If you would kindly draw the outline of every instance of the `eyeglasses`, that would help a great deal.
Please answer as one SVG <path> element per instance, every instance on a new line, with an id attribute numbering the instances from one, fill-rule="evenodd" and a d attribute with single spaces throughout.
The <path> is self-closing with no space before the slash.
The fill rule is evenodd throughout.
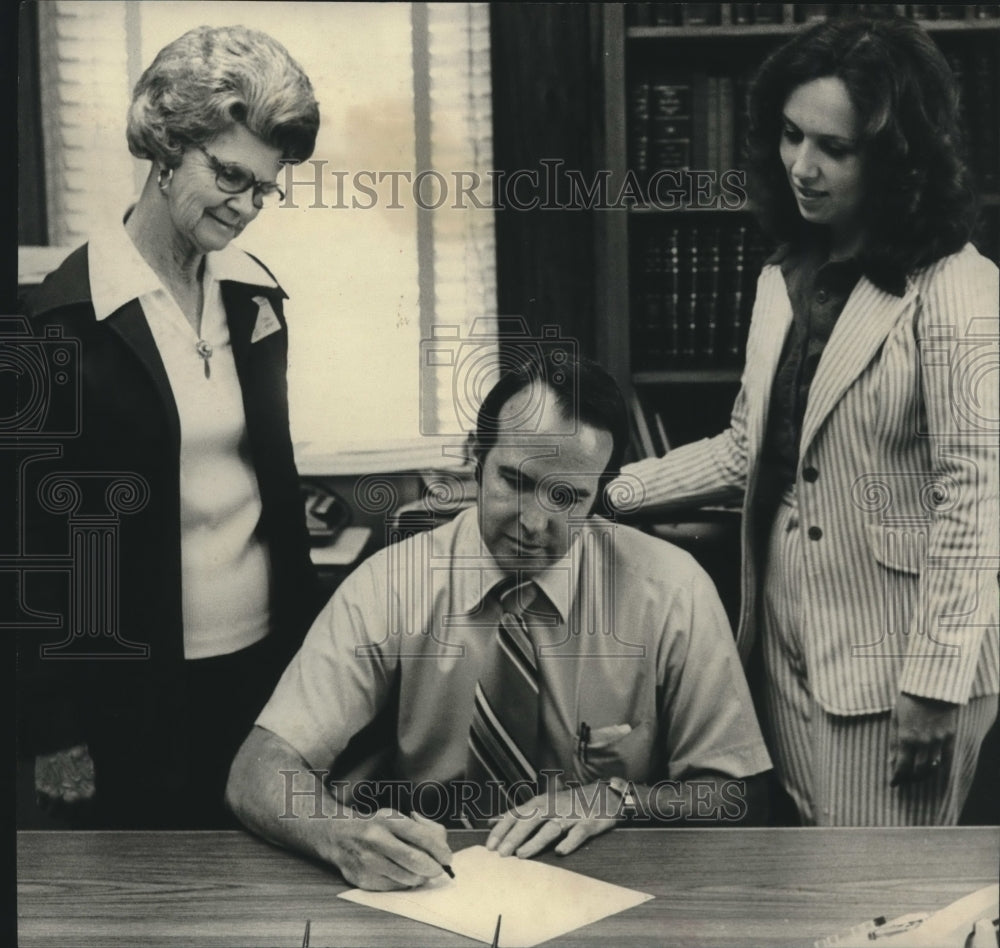
<path id="1" fill-rule="evenodd" d="M 252 200 L 255 207 L 259 209 L 284 200 L 285 195 L 282 189 L 274 182 L 260 182 L 250 169 L 237 162 L 223 162 L 198 143 L 196 146 L 207 158 L 216 176 L 216 184 L 220 191 L 229 194 L 241 194 L 252 188 Z"/>

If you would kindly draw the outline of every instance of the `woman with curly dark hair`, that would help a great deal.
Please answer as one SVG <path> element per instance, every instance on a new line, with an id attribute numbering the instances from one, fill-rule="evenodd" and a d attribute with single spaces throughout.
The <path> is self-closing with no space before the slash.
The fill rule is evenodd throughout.
<path id="1" fill-rule="evenodd" d="M 743 499 L 743 599 L 738 637 L 744 659 L 759 638 L 763 660 L 766 725 L 778 777 L 808 824 L 955 823 L 972 781 L 980 745 L 997 712 L 998 670 L 996 571 L 998 544 L 997 268 L 969 243 L 976 205 L 961 151 L 956 83 L 941 53 L 919 25 L 901 18 L 826 21 L 795 37 L 763 63 L 750 95 L 749 189 L 763 227 L 782 243 L 759 277 L 742 384 L 728 431 L 624 469 L 641 482 L 647 508 Z"/>

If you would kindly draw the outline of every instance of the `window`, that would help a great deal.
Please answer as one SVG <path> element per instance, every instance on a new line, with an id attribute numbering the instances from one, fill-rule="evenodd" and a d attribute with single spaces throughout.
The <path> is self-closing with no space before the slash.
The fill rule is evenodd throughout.
<path id="1" fill-rule="evenodd" d="M 289 197 L 283 206 L 268 210 L 240 237 L 239 245 L 264 259 L 289 294 L 290 350 L 289 379 L 293 434 L 301 468 L 319 472 L 427 463 L 442 450 L 429 434 L 453 435 L 468 422 L 470 394 L 460 391 L 458 412 L 452 398 L 455 365 L 428 356 L 421 342 L 435 335 L 447 340 L 467 338 L 474 322 L 489 337 L 496 318 L 493 225 L 490 197 L 491 136 L 488 8 L 483 4 L 144 2 L 41 2 L 39 6 L 39 56 L 49 243 L 72 249 L 99 228 L 116 225 L 144 182 L 150 164 L 130 157 L 123 132 L 131 88 L 160 48 L 194 25 L 239 23 L 266 31 L 283 43 L 309 74 L 320 102 L 322 125 L 312 161 L 286 170 Z M 495 349 L 486 348 L 487 361 L 495 366 Z"/>

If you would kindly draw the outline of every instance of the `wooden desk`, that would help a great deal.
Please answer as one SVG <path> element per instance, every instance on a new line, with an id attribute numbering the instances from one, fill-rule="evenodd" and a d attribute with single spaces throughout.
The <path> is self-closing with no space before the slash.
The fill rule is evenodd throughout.
<path id="1" fill-rule="evenodd" d="M 934 910 L 975 889 L 997 881 L 1000 827 L 925 829 L 645 829 L 619 830 L 595 839 L 570 857 L 543 857 L 568 868 L 654 894 L 654 900 L 548 943 L 579 946 L 808 946 L 816 939 L 881 914 L 892 917 L 909 911 Z M 135 833 L 37 832 L 18 833 L 19 944 L 23 946 L 164 945 L 300 946 L 306 918 L 312 919 L 312 946 L 471 946 L 479 942 L 334 898 L 346 886 L 334 871 L 309 863 L 239 832 Z M 483 841 L 484 833 L 452 833 L 453 850 Z"/>

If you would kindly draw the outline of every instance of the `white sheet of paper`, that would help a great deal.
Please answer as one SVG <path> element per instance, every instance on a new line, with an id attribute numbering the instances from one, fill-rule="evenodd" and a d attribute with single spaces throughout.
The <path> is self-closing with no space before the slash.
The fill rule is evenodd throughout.
<path id="1" fill-rule="evenodd" d="M 642 903 L 654 897 L 534 860 L 500 856 L 479 845 L 456 852 L 452 862 L 454 881 L 443 874 L 419 889 L 389 892 L 373 892 L 356 889 L 341 893 L 339 897 L 439 927 L 491 944 L 498 916 L 502 916 L 500 943 L 501 948 L 527 948 Z"/>

